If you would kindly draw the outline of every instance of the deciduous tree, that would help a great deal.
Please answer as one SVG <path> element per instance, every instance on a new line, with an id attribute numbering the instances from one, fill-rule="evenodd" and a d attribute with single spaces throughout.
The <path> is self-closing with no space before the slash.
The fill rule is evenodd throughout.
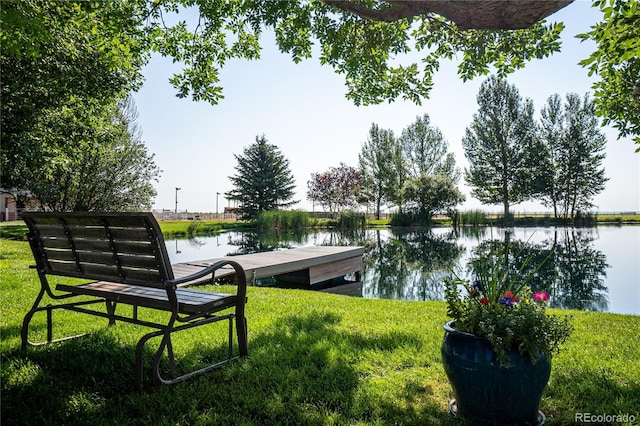
<path id="1" fill-rule="evenodd" d="M 27 189 L 39 200 L 41 209 L 59 211 L 122 211 L 146 209 L 150 208 L 156 193 L 152 183 L 158 179 L 160 172 L 135 127 L 136 111 L 132 99 L 128 99 L 105 106 L 97 102 L 73 106 L 66 105 L 58 109 L 48 110 L 38 118 L 33 128 L 25 136 L 38 141 L 34 148 L 33 155 L 28 162 L 21 163 L 15 182 L 18 187 Z"/>
<path id="2" fill-rule="evenodd" d="M 362 180 L 359 170 L 342 163 L 337 167 L 330 167 L 328 171 L 320 173 L 313 173 L 310 180 L 307 183 L 308 189 L 307 198 L 329 210 L 332 215 L 339 212 L 344 209 L 358 207 L 360 196 L 360 191 L 362 187 Z"/>
<path id="3" fill-rule="evenodd" d="M 553 207 L 555 216 L 564 218 L 573 217 L 580 211 L 589 210 L 593 205 L 593 198 L 605 189 L 606 179 L 602 165 L 605 154 L 606 137 L 601 130 L 596 116 L 594 103 L 586 93 L 583 99 L 575 93 L 566 94 L 566 101 L 563 108 L 558 93 L 548 99 L 547 104 L 542 110 L 541 127 L 541 139 L 544 144 L 543 156 L 545 161 L 541 172 L 545 190 L 541 193 L 543 202 L 549 207 Z"/>
<path id="4" fill-rule="evenodd" d="M 375 205 L 376 217 L 380 218 L 381 206 L 391 200 L 390 193 L 397 188 L 394 183 L 393 163 L 390 161 L 398 150 L 396 138 L 391 130 L 380 129 L 377 124 L 372 123 L 369 133 L 368 141 L 363 144 L 359 157 L 359 165 L 363 186 L 363 191 L 368 194 L 369 198 Z"/>
<path id="5" fill-rule="evenodd" d="M 449 176 L 439 175 L 430 175 L 424 174 L 417 177 L 413 177 L 409 179 L 402 188 L 404 201 L 407 203 L 407 210 L 413 213 L 417 222 L 428 223 L 432 219 L 434 215 L 440 213 L 449 214 L 454 207 L 465 200 L 464 196 L 458 189 L 455 184 Z"/>
<path id="6" fill-rule="evenodd" d="M 0 68 L 2 69 L 0 115 L 2 138 L 0 157 L 3 187 L 19 189 L 16 181 L 22 179 L 18 174 L 39 151 L 40 139 L 29 137 L 41 118 L 63 108 L 76 109 L 82 105 L 109 105 L 124 97 L 128 91 L 140 86 L 142 79 L 140 69 L 148 53 L 143 53 L 140 38 L 141 31 L 138 27 L 141 23 L 140 8 L 124 2 L 110 2 L 97 4 L 93 2 L 52 2 L 44 0 L 4 1 L 0 9 L 0 40 L 2 44 L 0 55 Z"/>
<path id="7" fill-rule="evenodd" d="M 533 103 L 528 99 L 523 101 L 517 88 L 503 79 L 493 76 L 481 84 L 477 98 L 478 112 L 474 114 L 472 122 L 466 129 L 462 142 L 470 167 L 465 170 L 465 179 L 472 188 L 472 195 L 485 204 L 503 204 L 504 216 L 508 218 L 510 205 L 519 203 L 531 198 L 537 189 L 532 187 L 535 177 L 534 172 L 539 150 L 536 132 Z"/>

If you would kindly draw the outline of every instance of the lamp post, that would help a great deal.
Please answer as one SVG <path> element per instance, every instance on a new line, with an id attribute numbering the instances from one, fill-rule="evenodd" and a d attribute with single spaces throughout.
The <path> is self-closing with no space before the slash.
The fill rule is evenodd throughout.
<path id="1" fill-rule="evenodd" d="M 178 187 L 175 187 L 175 215 L 177 219 L 177 215 L 178 197 L 178 191 L 182 189 Z"/>
<path id="2" fill-rule="evenodd" d="M 216 192 L 216 219 L 218 216 L 218 198 L 220 194 L 219 192 Z"/>

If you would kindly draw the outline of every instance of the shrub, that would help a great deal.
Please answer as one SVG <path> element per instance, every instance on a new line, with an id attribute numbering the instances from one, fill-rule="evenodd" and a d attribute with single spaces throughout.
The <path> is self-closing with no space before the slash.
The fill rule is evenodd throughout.
<path id="1" fill-rule="evenodd" d="M 475 209 L 477 210 L 466 211 L 459 214 L 458 222 L 462 225 L 467 225 L 476 226 L 483 225 L 487 224 L 487 219 L 486 215 L 483 211 Z"/>
<path id="2" fill-rule="evenodd" d="M 351 211 L 345 211 L 341 212 L 337 220 L 337 225 L 339 228 L 346 229 L 361 228 L 365 227 L 366 223 L 366 217 L 364 213 L 355 212 Z"/>
<path id="3" fill-rule="evenodd" d="M 296 210 L 291 211 L 279 210 L 271 210 L 269 211 L 261 212 L 256 220 L 256 226 L 260 229 L 299 229 L 309 226 L 309 217 L 308 213 Z"/>

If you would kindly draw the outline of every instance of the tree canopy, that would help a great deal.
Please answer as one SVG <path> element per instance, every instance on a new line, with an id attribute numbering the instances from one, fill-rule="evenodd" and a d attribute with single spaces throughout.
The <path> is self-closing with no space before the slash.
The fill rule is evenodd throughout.
<path id="1" fill-rule="evenodd" d="M 638 146 L 635 152 L 640 152 L 640 6 L 638 0 L 594 0 L 594 6 L 600 7 L 604 15 L 602 21 L 596 25 L 587 33 L 578 36 L 584 40 L 592 39 L 597 45 L 597 50 L 580 64 L 589 68 L 589 74 L 597 74 L 601 79 L 594 84 L 596 113 L 603 118 L 604 124 L 612 124 L 619 132 L 619 137 L 632 136 Z"/>
<path id="2" fill-rule="evenodd" d="M 560 50 L 560 34 L 565 25 L 540 21 L 572 0 L 459 0 L 410 1 L 406 0 L 306 0 L 302 1 L 274 0 L 120 0 L 107 2 L 22 0 L 3 2 L 0 11 L 3 72 L 34 73 L 48 103 L 55 98 L 48 95 L 64 88 L 85 92 L 102 88 L 109 92 L 135 89 L 143 82 L 141 70 L 154 52 L 174 59 L 183 69 L 169 79 L 178 96 L 217 104 L 223 97 L 220 70 L 233 58 L 252 60 L 260 58 L 262 33 L 273 32 L 278 48 L 296 63 L 314 56 L 345 78 L 347 98 L 358 106 L 403 99 L 419 104 L 428 97 L 441 61 L 460 57 L 458 73 L 463 80 L 494 73 L 502 77 L 524 66 L 530 60 L 548 56 Z M 638 136 L 640 126 L 638 68 L 638 0 L 595 0 L 593 4 L 604 11 L 603 21 L 582 37 L 596 41 L 599 49 L 581 63 L 602 78 L 595 86 L 596 105 L 605 122 L 614 124 L 623 136 Z M 11 86 L 3 95 L 3 103 L 15 101 L 8 93 L 20 92 Z M 420 61 L 406 61 L 409 51 L 419 52 Z"/>
<path id="3" fill-rule="evenodd" d="M 463 58 L 458 71 L 463 79 L 488 74 L 492 66 L 502 75 L 524 66 L 527 61 L 547 56 L 560 50 L 559 36 L 564 25 L 560 23 L 548 24 L 537 22 L 526 28 L 512 31 L 482 30 L 461 28 L 451 23 L 439 9 L 388 22 L 372 20 L 368 15 L 354 13 L 354 6 L 368 5 L 383 13 L 400 5 L 393 2 L 338 2 L 311 0 L 307 1 L 235 0 L 221 1 L 191 0 L 179 2 L 158 3 L 147 24 L 157 35 L 152 42 L 159 52 L 183 63 L 185 69 L 171 79 L 180 96 L 217 103 L 222 96 L 222 87 L 218 83 L 219 71 L 230 58 L 257 59 L 260 54 L 260 38 L 265 30 L 273 31 L 278 48 L 297 62 L 317 54 L 321 64 L 330 66 L 345 77 L 348 98 L 358 105 L 376 104 L 401 98 L 418 103 L 429 96 L 434 73 L 438 70 L 440 61 L 459 55 Z M 190 28 L 185 22 L 165 27 L 165 16 L 172 4 L 197 9 L 198 22 Z M 421 52 L 421 63 L 402 64 L 403 55 L 412 50 Z M 415 2 L 435 5 L 439 2 Z M 466 9 L 476 2 L 467 2 Z"/>
<path id="4" fill-rule="evenodd" d="M 33 133 L 42 118 L 69 108 L 75 109 L 78 116 L 84 113 L 79 109 L 110 108 L 119 99 L 124 99 L 128 91 L 136 88 L 143 82 L 140 69 L 149 53 L 143 53 L 135 10 L 125 4 L 111 2 L 98 4 L 90 2 L 53 2 L 36 0 L 2 2 L 0 34 L 1 49 L 0 62 L 2 73 L 0 84 L 2 101 L 0 119 L 3 143 L 0 152 L 3 185 L 7 188 L 32 189 L 19 186 L 26 181 L 19 175 L 26 170 L 23 163 L 41 160 L 34 157 L 40 152 L 41 136 Z M 74 142 L 67 137 L 66 142 Z M 78 125 L 77 119 L 72 125 Z"/>
<path id="5" fill-rule="evenodd" d="M 223 97 L 218 71 L 232 58 L 257 59 L 260 55 L 260 39 L 264 30 L 273 31 L 279 48 L 296 62 L 310 58 L 315 51 L 322 64 L 330 66 L 346 78 L 347 96 L 357 105 L 378 103 L 403 97 L 417 103 L 429 95 L 433 75 L 439 67 L 439 61 L 460 54 L 463 59 L 458 71 L 464 79 L 487 74 L 492 66 L 502 75 L 522 67 L 529 59 L 545 57 L 560 50 L 559 34 L 564 25 L 535 22 L 566 4 L 569 0 L 540 2 L 528 0 L 526 5 L 513 1 L 471 1 L 453 2 L 444 1 L 422 2 L 374 1 L 360 2 L 321 0 L 293 1 L 253 0 L 167 0 L 155 3 L 144 0 L 114 1 L 107 4 L 80 1 L 50 2 L 42 0 L 3 3 L 1 40 L 4 54 L 33 59 L 50 53 L 49 44 L 62 40 L 57 48 L 77 53 L 76 42 L 80 37 L 69 37 L 66 30 L 85 36 L 85 43 L 104 56 L 111 69 L 128 72 L 132 87 L 141 82 L 140 70 L 153 51 L 172 58 L 183 66 L 183 70 L 170 79 L 179 96 L 216 103 Z M 480 22 L 482 16 L 506 17 L 525 17 L 528 25 L 489 25 L 493 30 L 471 28 L 488 28 Z M 422 53 L 422 63 L 402 64 L 398 59 L 413 49 Z M 397 19 L 386 22 L 372 19 L 372 14 L 386 15 L 400 9 L 411 10 Z M 500 32 L 496 27 L 522 29 Z M 505 9 L 518 10 L 517 14 L 505 13 Z M 474 20 L 462 19 L 473 14 Z M 190 22 L 185 16 L 195 17 Z"/>
<path id="6" fill-rule="evenodd" d="M 450 177 L 445 175 L 432 175 L 422 174 L 418 176 L 409 178 L 402 188 L 403 198 L 407 204 L 407 211 L 411 211 L 414 216 L 414 220 L 420 223 L 429 223 L 434 215 L 438 213 L 449 214 L 459 204 L 465 200 L 464 196 L 458 189 Z"/>
<path id="7" fill-rule="evenodd" d="M 425 175 L 441 175 L 449 177 L 455 185 L 459 180 L 460 172 L 455 166 L 455 159 L 453 153 L 448 152 L 449 144 L 444 138 L 439 128 L 430 124 L 430 118 L 427 113 L 420 117 L 416 117 L 416 121 L 403 129 L 399 142 L 402 148 L 403 155 L 408 167 L 410 173 L 413 177 L 417 177 Z"/>

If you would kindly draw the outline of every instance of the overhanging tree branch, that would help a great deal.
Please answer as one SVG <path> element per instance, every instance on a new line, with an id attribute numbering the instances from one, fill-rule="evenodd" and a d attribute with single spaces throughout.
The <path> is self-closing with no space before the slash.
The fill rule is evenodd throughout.
<path id="1" fill-rule="evenodd" d="M 495 30 L 511 30 L 528 28 L 532 25 L 573 2 L 573 0 L 388 0 L 381 3 L 379 8 L 370 8 L 359 2 L 354 2 L 350 0 L 322 0 L 327 4 L 334 6 L 344 11 L 353 13 L 363 18 L 376 21 L 391 22 L 420 15 L 433 14 L 438 14 L 452 21 L 462 30 L 472 29 Z"/>

